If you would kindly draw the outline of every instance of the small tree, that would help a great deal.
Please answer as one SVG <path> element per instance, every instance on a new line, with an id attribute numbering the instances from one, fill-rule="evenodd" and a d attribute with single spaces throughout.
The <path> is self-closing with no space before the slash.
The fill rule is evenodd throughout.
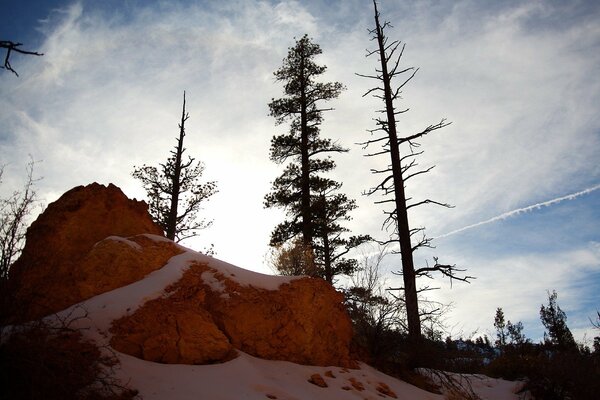
<path id="1" fill-rule="evenodd" d="M 314 270 L 315 265 L 314 258 L 314 254 L 310 248 L 306 248 L 301 240 L 297 238 L 288 243 L 274 246 L 271 252 L 270 260 L 271 268 L 276 272 L 282 275 L 289 276 L 297 276 L 302 275 L 315 276 L 318 274 Z"/>
<path id="2" fill-rule="evenodd" d="M 378 250 L 370 254 L 363 253 L 361 262 L 359 267 L 351 277 L 351 286 L 344 290 L 346 306 L 354 328 L 354 334 L 353 341 L 360 347 L 367 351 L 372 360 L 376 365 L 387 358 L 393 358 L 400 344 L 398 339 L 406 328 L 404 322 L 403 305 L 398 299 L 390 295 L 385 289 L 385 280 L 381 275 L 381 264 L 384 258 L 388 253 L 385 246 L 379 246 Z"/>
<path id="3" fill-rule="evenodd" d="M 564 350 L 577 348 L 574 338 L 566 323 L 566 314 L 562 311 L 557 302 L 557 294 L 554 289 L 552 293 L 548 292 L 548 306 L 541 305 L 540 312 L 540 319 L 547 331 L 544 335 L 545 342 L 548 344 Z"/>
<path id="4" fill-rule="evenodd" d="M 600 356 L 600 336 L 595 336 L 593 339 L 593 345 L 594 353 L 596 356 Z M 589 320 L 593 324 L 592 325 L 596 330 L 600 331 L 600 311 L 597 311 L 597 317 L 595 321 Z"/>
<path id="5" fill-rule="evenodd" d="M 502 308 L 497 308 L 496 313 L 494 319 L 494 326 L 496 330 L 496 335 L 497 339 L 496 339 L 495 343 L 497 347 L 502 348 L 507 344 L 507 338 L 508 334 L 504 314 Z"/>
<path id="6" fill-rule="evenodd" d="M 523 332 L 524 328 L 522 322 L 520 321 L 514 324 L 509 320 L 507 323 L 507 331 L 512 345 L 519 346 L 524 344 L 528 342 L 528 341 Z"/>
<path id="7" fill-rule="evenodd" d="M 0 40 L 0 48 L 6 49 L 6 54 L 4 60 L 4 64 L 0 66 L 0 68 L 5 69 L 12 72 L 17 76 L 19 76 L 17 72 L 13 68 L 10 62 L 10 57 L 12 52 L 28 55 L 42 56 L 44 54 L 39 52 L 28 51 L 20 49 L 20 46 L 22 46 L 22 43 L 18 43 L 10 41 Z"/>
<path id="8" fill-rule="evenodd" d="M 9 270 L 12 264 L 21 252 L 24 243 L 27 225 L 27 218 L 32 212 L 34 207 L 37 202 L 34 184 L 38 180 L 34 178 L 34 170 L 35 162 L 32 158 L 27 165 L 27 178 L 21 190 L 17 190 L 7 197 L 0 199 L 0 281 L 4 282 L 8 277 Z M 2 182 L 2 178 L 5 167 L 0 167 L 0 185 Z"/>
<path id="9" fill-rule="evenodd" d="M 186 111 L 186 99 L 184 90 L 182 112 L 177 143 L 166 163 L 159 164 L 159 168 L 152 166 L 135 167 L 132 176 L 141 181 L 149 199 L 149 211 L 155 222 L 164 229 L 167 238 L 178 241 L 198 235 L 199 230 L 207 228 L 213 222 L 198 218 L 198 213 L 203 202 L 207 200 L 217 192 L 215 181 L 203 183 L 199 182 L 204 170 L 204 164 L 199 161 L 195 163 L 195 159 L 190 156 L 184 161 L 185 148 L 183 142 L 185 135 L 185 122 L 189 119 L 189 115 Z"/>
<path id="10" fill-rule="evenodd" d="M 348 237 L 344 236 L 350 230 L 341 225 L 341 222 L 351 220 L 349 213 L 357 207 L 355 201 L 344 194 L 337 191 L 342 185 L 334 181 L 329 180 L 329 189 L 322 189 L 313 202 L 313 219 L 315 238 L 314 243 L 315 259 L 319 276 L 333 284 L 333 277 L 341 274 L 349 276 L 354 273 L 359 265 L 356 259 L 345 257 L 351 250 L 372 239 L 369 235 L 361 235 Z"/>

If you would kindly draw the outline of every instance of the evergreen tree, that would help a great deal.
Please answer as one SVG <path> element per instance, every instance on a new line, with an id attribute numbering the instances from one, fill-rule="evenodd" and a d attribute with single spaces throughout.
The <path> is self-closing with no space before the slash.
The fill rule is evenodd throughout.
<path id="1" fill-rule="evenodd" d="M 369 235 L 362 235 L 347 237 L 343 235 L 350 231 L 339 223 L 350 220 L 348 213 L 357 207 L 354 200 L 348 199 L 345 194 L 336 192 L 342 185 L 331 180 L 330 191 L 322 190 L 313 201 L 313 210 L 315 233 L 314 248 L 318 274 L 329 283 L 333 283 L 333 277 L 340 274 L 351 275 L 358 267 L 357 259 L 344 257 L 354 248 L 372 239 Z"/>
<path id="2" fill-rule="evenodd" d="M 288 52 L 282 66 L 274 73 L 277 80 L 284 83 L 284 97 L 269 102 L 270 113 L 279 125 L 289 121 L 290 129 L 287 133 L 274 136 L 271 141 L 270 159 L 279 164 L 288 162 L 282 174 L 273 182 L 272 191 L 265 196 L 265 206 L 285 208 L 288 217 L 285 221 L 277 225 L 272 233 L 270 242 L 271 246 L 280 246 L 297 237 L 301 236 L 301 244 L 295 241 L 293 246 L 301 248 L 294 254 L 305 254 L 307 259 L 301 263 L 307 266 L 306 274 L 321 276 L 331 282 L 334 274 L 350 272 L 355 263 L 342 257 L 351 248 L 363 242 L 365 237 L 342 239 L 341 234 L 348 231 L 337 222 L 349 219 L 348 212 L 356 207 L 353 200 L 338 192 L 342 184 L 322 176 L 336 167 L 329 154 L 349 151 L 330 139 L 320 137 L 320 125 L 323 119 L 323 112 L 333 109 L 321 107 L 321 103 L 337 98 L 344 88 L 340 82 L 318 83 L 317 79 L 326 71 L 326 67 L 317 64 L 313 59 L 323 51 L 305 34 Z"/>
<path id="3" fill-rule="evenodd" d="M 576 348 L 576 344 L 572 334 L 566 323 L 566 314 L 562 311 L 557 302 L 557 294 L 555 290 L 551 293 L 548 292 L 548 306 L 541 305 L 540 312 L 540 319 L 547 331 L 544 333 L 545 343 L 555 346 L 561 349 L 572 349 Z"/>
<path id="4" fill-rule="evenodd" d="M 496 313 L 494 319 L 494 326 L 496 330 L 496 336 L 497 338 L 495 342 L 496 346 L 500 348 L 506 346 L 508 333 L 504 315 L 502 308 L 497 308 Z"/>
<path id="5" fill-rule="evenodd" d="M 198 214 L 201 204 L 217 192 L 215 181 L 200 183 L 200 179 L 204 170 L 204 164 L 199 161 L 195 163 L 195 159 L 190 156 L 185 161 L 183 141 L 185 136 L 185 122 L 189 119 L 189 115 L 186 111 L 186 99 L 184 91 L 182 113 L 179 125 L 179 134 L 175 148 L 171 151 L 171 155 L 164 164 L 159 164 L 159 168 L 152 166 L 135 167 L 132 176 L 140 180 L 143 184 L 149 200 L 149 211 L 155 222 L 164 229 L 167 238 L 178 241 L 198 235 L 198 231 L 209 226 L 213 221 L 198 220 Z"/>
<path id="6" fill-rule="evenodd" d="M 523 332 L 524 328 L 522 322 L 520 321 L 514 324 L 509 320 L 506 326 L 508 335 L 511 341 L 511 344 L 516 345 L 521 345 L 528 342 Z"/>

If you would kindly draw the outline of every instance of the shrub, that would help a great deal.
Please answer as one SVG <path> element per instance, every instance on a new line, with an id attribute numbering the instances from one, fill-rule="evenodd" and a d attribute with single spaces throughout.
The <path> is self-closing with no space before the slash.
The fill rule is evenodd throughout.
<path id="1" fill-rule="evenodd" d="M 65 326 L 56 328 L 42 322 L 37 322 L 28 326 L 14 329 L 8 333 L 4 329 L 0 346 L 0 387 L 2 387 L 3 398 L 16 400 L 23 399 L 46 399 L 50 400 L 81 399 L 101 400 L 116 399 L 122 400 L 135 398 L 137 392 L 121 385 L 113 376 L 114 368 L 118 362 L 112 353 L 99 348 L 92 342 L 83 338 L 81 332 Z"/>

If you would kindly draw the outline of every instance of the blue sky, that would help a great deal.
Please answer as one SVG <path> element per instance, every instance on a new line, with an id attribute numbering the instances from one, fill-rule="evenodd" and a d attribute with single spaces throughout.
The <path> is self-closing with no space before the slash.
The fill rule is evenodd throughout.
<path id="1" fill-rule="evenodd" d="M 371 83 L 354 75 L 374 71 L 374 60 L 363 57 L 371 43 L 366 30 L 373 24 L 370 1 L 278 1 L 162 2 L 110 0 L 101 2 L 45 1 L 1 2 L 0 39 L 25 42 L 25 48 L 46 53 L 43 57 L 13 57 L 12 64 L 21 77 L 0 70 L 0 162 L 7 165 L 2 192 L 18 186 L 29 154 L 38 160 L 39 194 L 48 204 L 73 186 L 95 182 L 118 184 L 130 197 L 144 198 L 144 192 L 130 174 L 134 166 L 161 162 L 174 142 L 183 89 L 187 90 L 190 116 L 186 140 L 189 152 L 206 163 L 206 180 L 218 180 L 220 192 L 206 205 L 205 216 L 215 218 L 214 226 L 188 245 L 199 249 L 213 242 L 220 258 L 246 268 L 269 272 L 265 260 L 269 231 L 283 217 L 280 211 L 262 209 L 262 198 L 281 169 L 268 160 L 269 138 L 282 131 L 268 115 L 267 103 L 282 92 L 272 76 L 295 38 L 307 33 L 324 49 L 320 61 L 329 67 L 324 79 L 342 81 L 348 88 L 332 105 L 336 110 L 326 115 L 321 133 L 351 148 L 351 152 L 338 157 L 334 178 L 344 182 L 344 191 L 360 204 L 349 227 L 356 233 L 368 233 L 381 239 L 382 209 L 360 193 L 378 182 L 368 169 L 382 167 L 386 161 L 365 158 L 357 142 L 366 140 L 378 102 L 360 97 Z M 434 298 L 455 304 L 447 322 L 453 334 L 491 334 L 495 307 L 503 307 L 508 319 L 523 321 L 527 334 L 535 340 L 543 335 L 538 313 L 548 290 L 556 289 L 570 326 L 578 338 L 594 335 L 588 320 L 600 307 L 600 122 L 598 115 L 600 92 L 600 3 L 593 1 L 388 1 L 381 1 L 381 12 L 394 26 L 389 35 L 406 42 L 405 65 L 421 67 L 417 76 L 404 91 L 404 104 L 411 109 L 400 121 L 401 132 L 414 132 L 445 117 L 453 124 L 423 141 L 422 166 L 437 165 L 432 173 L 408 183 L 407 192 L 416 198 L 429 197 L 456 205 L 453 209 L 420 208 L 410 215 L 413 226 L 425 226 L 429 235 L 437 238 L 434 250 L 416 255 L 417 265 L 437 254 L 441 261 L 465 267 L 479 279 L 468 285 L 458 284 L 433 293 Z M 385 271 L 399 270 L 398 258 L 387 257 Z"/>

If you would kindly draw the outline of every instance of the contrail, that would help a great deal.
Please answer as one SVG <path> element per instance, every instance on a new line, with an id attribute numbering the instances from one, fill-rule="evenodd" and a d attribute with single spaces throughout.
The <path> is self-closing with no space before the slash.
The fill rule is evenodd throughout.
<path id="1" fill-rule="evenodd" d="M 599 184 L 578 192 L 543 202 L 538 203 L 530 206 L 509 211 L 489 219 L 472 224 L 435 237 L 437 238 L 442 238 L 461 232 L 477 227 L 508 218 L 516 215 L 556 204 L 563 201 L 572 200 L 581 196 L 592 192 L 596 190 L 600 189 L 600 184 Z"/>

